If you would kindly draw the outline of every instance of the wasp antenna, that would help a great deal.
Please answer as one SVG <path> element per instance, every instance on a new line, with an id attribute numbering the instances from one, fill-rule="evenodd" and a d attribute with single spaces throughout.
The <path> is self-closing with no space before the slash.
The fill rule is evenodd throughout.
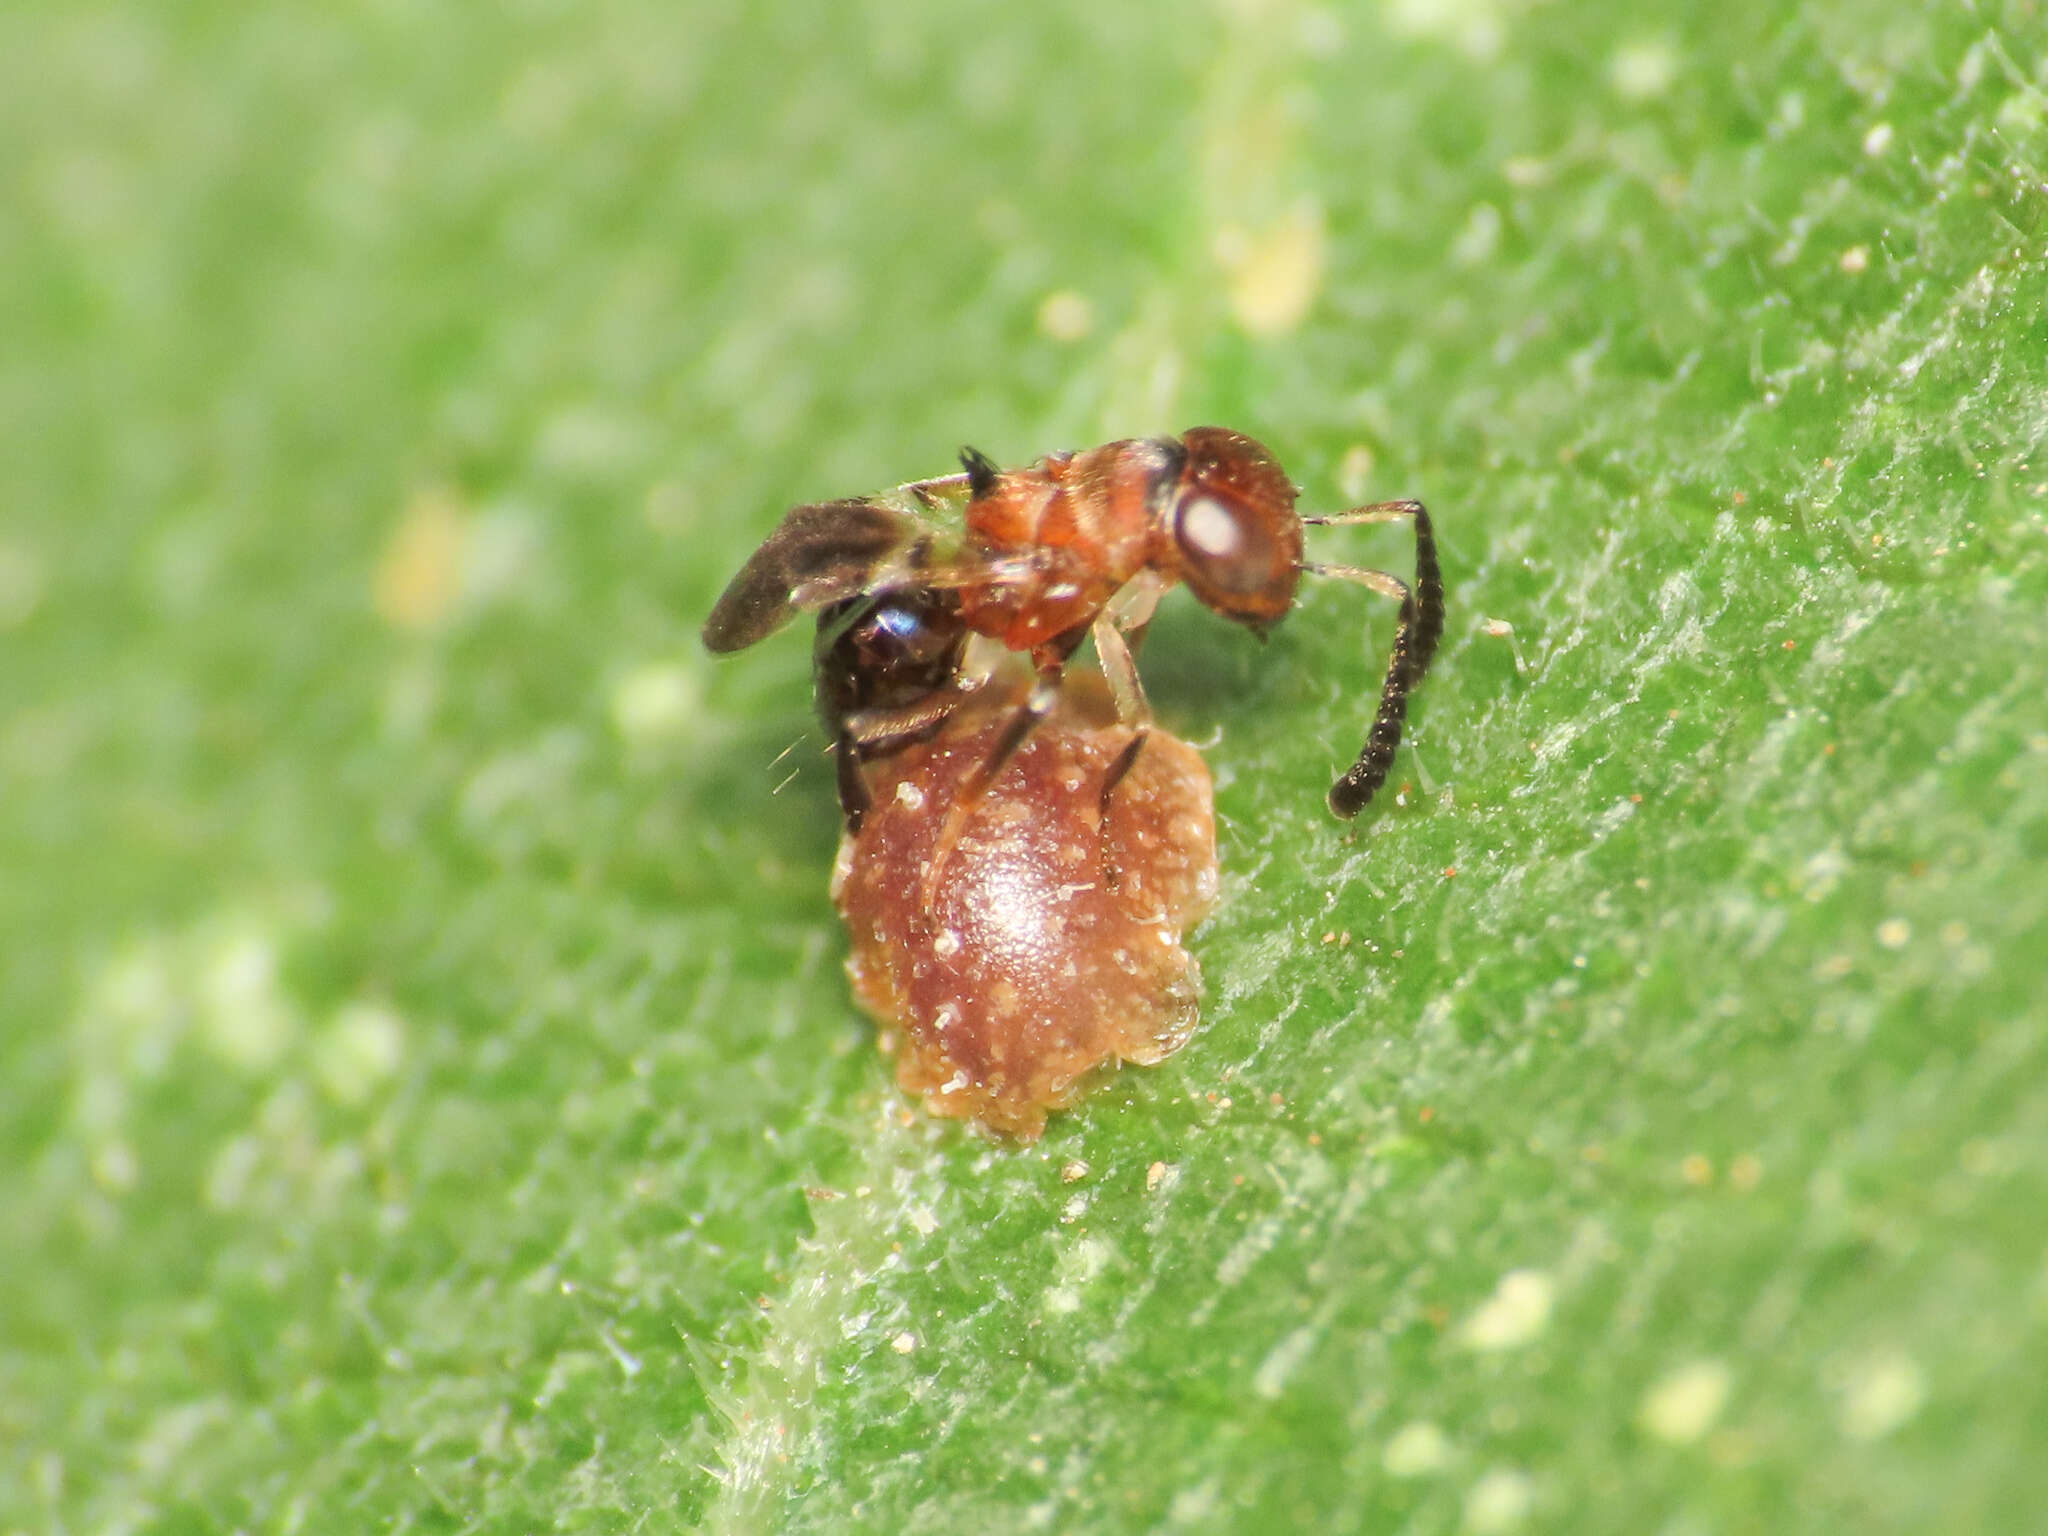
<path id="1" fill-rule="evenodd" d="M 960 451 L 959 458 L 967 477 L 970 494 L 974 499 L 979 499 L 991 493 L 995 488 L 999 474 L 997 467 L 986 455 L 971 447 L 963 447 Z"/>
<path id="2" fill-rule="evenodd" d="M 1442 577 L 1429 516 L 1421 502 L 1398 504 L 1392 515 L 1413 518 L 1416 541 L 1416 579 L 1414 588 L 1385 573 L 1304 562 L 1303 571 L 1357 581 L 1401 602 L 1396 634 L 1376 716 L 1357 761 L 1332 786 L 1328 798 L 1332 813 L 1347 820 L 1357 815 L 1385 782 L 1403 733 L 1409 695 L 1423 679 L 1441 637 L 1445 615 Z"/>

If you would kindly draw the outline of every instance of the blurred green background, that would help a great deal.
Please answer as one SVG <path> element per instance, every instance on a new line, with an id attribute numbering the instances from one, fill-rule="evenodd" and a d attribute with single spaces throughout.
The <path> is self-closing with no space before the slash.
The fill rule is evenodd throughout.
<path id="1" fill-rule="evenodd" d="M 856 5 L 386 3 L 259 7 L 174 3 L 10 6 L 0 55 L 0 1530 L 97 1530 L 2024 1531 L 2048 1498 L 2048 323 L 2048 27 L 2038 6 L 1733 3 L 1680 19 L 1610 0 Z M 1317 506 L 1422 494 L 1441 524 L 1452 619 L 1391 798 L 1345 829 L 1320 797 L 1361 736 L 1391 616 L 1354 589 L 1315 590 L 1267 648 L 1176 599 L 1147 649 L 1154 702 L 1216 769 L 1226 899 L 1195 944 L 1210 985 L 1205 1031 L 1161 1069 L 1124 1073 L 1027 1149 L 906 1116 L 847 992 L 826 883 L 837 828 L 797 635 L 712 667 L 694 637 L 714 592 L 788 504 L 943 471 L 963 440 L 1003 460 L 1210 420 L 1268 440 Z M 1397 530 L 1319 541 L 1337 559 L 1407 562 Z"/>

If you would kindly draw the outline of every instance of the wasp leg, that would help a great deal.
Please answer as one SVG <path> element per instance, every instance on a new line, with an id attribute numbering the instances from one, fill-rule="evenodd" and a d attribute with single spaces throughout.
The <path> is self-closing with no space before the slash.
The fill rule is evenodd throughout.
<path id="1" fill-rule="evenodd" d="M 936 730 L 960 705 L 972 690 L 962 685 L 935 691 L 909 704 L 891 708 L 873 708 L 854 712 L 845 718 L 841 728 L 854 742 L 861 758 L 880 756 Z"/>
<path id="2" fill-rule="evenodd" d="M 857 835 L 873 800 L 860 765 L 869 759 L 884 755 L 936 731 L 972 690 L 958 686 L 935 692 L 906 706 L 855 711 L 838 721 L 833 748 L 839 796 L 847 833 Z"/>
<path id="3" fill-rule="evenodd" d="M 1106 609 L 1094 622 L 1092 636 L 1120 718 L 1133 727 L 1133 736 L 1106 770 L 1100 791 L 1099 824 L 1101 828 L 1100 863 L 1106 885 L 1113 888 L 1121 883 L 1121 874 L 1111 854 L 1107 833 L 1112 794 L 1134 766 L 1147 741 L 1152 715 L 1135 662 L 1133 643 Z M 1143 613 L 1128 622 L 1136 642 L 1141 643 L 1157 595 L 1155 590 L 1143 604 Z"/>
<path id="4" fill-rule="evenodd" d="M 853 837 L 859 834 L 865 815 L 872 805 L 872 796 L 860 767 L 860 755 L 858 745 L 851 733 L 842 728 L 832 745 L 838 794 L 847 833 Z"/>
<path id="5" fill-rule="evenodd" d="M 1061 663 L 1049 662 L 1040 666 L 1038 680 L 1003 728 L 987 757 L 964 779 L 946 813 L 932 847 L 921 884 L 921 902 L 927 910 L 933 905 L 940 877 L 958 839 L 975 807 L 1034 729 L 1057 709 L 1061 687 Z"/>
<path id="6" fill-rule="evenodd" d="M 1303 562 L 1302 571 L 1359 583 L 1400 603 L 1395 638 L 1376 716 L 1357 761 L 1333 783 L 1328 799 L 1332 813 L 1346 820 L 1356 816 L 1384 783 L 1403 734 L 1408 697 L 1424 677 L 1442 633 L 1445 611 L 1444 592 L 1432 527 L 1425 506 L 1416 500 L 1375 504 L 1332 515 L 1302 519 L 1320 526 L 1413 520 L 1416 541 L 1416 583 L 1414 588 L 1391 574 L 1376 570 Z"/>
<path id="7" fill-rule="evenodd" d="M 1138 736 L 1112 770 L 1102 792 L 1105 813 L 1110 793 L 1135 761 L 1153 718 L 1135 661 L 1151 622 L 1161 593 L 1160 585 L 1147 573 L 1133 579 L 1115 601 L 1096 616 L 1090 631 L 1120 720 L 1134 727 Z"/>

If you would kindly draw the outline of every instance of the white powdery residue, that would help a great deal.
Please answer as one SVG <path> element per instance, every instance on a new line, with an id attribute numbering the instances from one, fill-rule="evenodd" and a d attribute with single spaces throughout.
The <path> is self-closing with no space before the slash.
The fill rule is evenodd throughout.
<path id="1" fill-rule="evenodd" d="M 1638 1412 L 1638 1424 L 1651 1436 L 1670 1444 L 1690 1444 L 1699 1440 L 1718 1420 L 1725 1407 L 1733 1385 L 1733 1374 L 1723 1361 L 1709 1359 L 1688 1363 L 1667 1375 L 1646 1392 Z"/>
<path id="2" fill-rule="evenodd" d="M 1059 1268 L 1062 1279 L 1070 1282 L 1087 1283 L 1099 1276 L 1108 1266 L 1115 1252 L 1107 1241 L 1099 1237 L 1089 1236 L 1079 1240 L 1060 1255 Z"/>
<path id="3" fill-rule="evenodd" d="M 244 1135 L 231 1138 L 222 1144 L 213 1157 L 203 1187 L 203 1198 L 211 1209 L 221 1212 L 236 1210 L 247 1199 L 254 1179 L 261 1172 L 265 1156 L 265 1144 L 255 1136 Z"/>
<path id="4" fill-rule="evenodd" d="M 1462 267 L 1479 266 L 1492 259 L 1497 251 L 1503 223 L 1500 213 L 1491 203 L 1480 202 L 1471 209 L 1464 229 L 1453 240 L 1448 253 L 1454 265 Z"/>
<path id="5" fill-rule="evenodd" d="M 251 925 L 225 932 L 202 961 L 199 977 L 201 1036 L 219 1058 L 244 1071 L 257 1072 L 275 1063 L 288 1048 L 294 1028 L 294 1012 L 279 983 L 279 956 L 272 937 Z"/>
<path id="6" fill-rule="evenodd" d="M 612 688 L 609 703 L 612 726 L 629 748 L 642 751 L 687 738 L 702 716 L 702 691 L 696 671 L 675 663 L 647 663 L 627 672 Z"/>
<path id="7" fill-rule="evenodd" d="M 1098 1236 L 1081 1237 L 1063 1249 L 1058 1257 L 1056 1282 L 1044 1293 L 1043 1308 L 1051 1315 L 1070 1315 L 1081 1310 L 1084 1289 L 1108 1267 L 1115 1253 L 1108 1241 Z"/>
<path id="8" fill-rule="evenodd" d="M 232 1410 L 223 1398 L 213 1397 L 179 1404 L 157 1415 L 144 1426 L 130 1453 L 146 1479 L 157 1483 L 188 1462 L 194 1446 L 204 1443 L 219 1426 L 229 1421 Z"/>
<path id="9" fill-rule="evenodd" d="M 1636 813 L 1637 807 L 1633 801 L 1625 798 L 1616 801 L 1596 817 L 1593 826 L 1593 840 L 1598 843 L 1604 841 L 1632 819 Z"/>
<path id="10" fill-rule="evenodd" d="M 1873 607 L 1852 611 L 1843 617 L 1833 634 L 1825 637 L 1816 643 L 1812 652 L 1816 665 L 1839 666 L 1846 657 L 1850 644 L 1881 617 L 1881 609 Z"/>
<path id="11" fill-rule="evenodd" d="M 1453 1447 L 1444 1432 L 1432 1421 L 1417 1421 L 1403 1426 L 1387 1443 L 1382 1458 L 1382 1466 L 1389 1476 L 1406 1479 L 1432 1475 L 1446 1468 L 1452 1459 Z"/>
<path id="12" fill-rule="evenodd" d="M 1534 1485 L 1528 1475 L 1516 1469 L 1500 1468 L 1487 1472 L 1469 1491 L 1465 1505 L 1465 1527 L 1476 1536 L 1499 1536 L 1518 1527 L 1527 1516 L 1534 1500 Z"/>
<path id="13" fill-rule="evenodd" d="M 528 819 L 521 810 L 565 795 L 569 781 L 579 769 L 588 751 L 587 744 L 577 729 L 566 727 L 548 732 L 530 746 L 501 753 L 473 770 L 458 795 L 459 816 L 467 831 L 481 835 L 491 834 L 504 823 L 524 835 Z"/>
<path id="14" fill-rule="evenodd" d="M 1546 1330 L 1554 1308 L 1555 1288 L 1552 1278 L 1543 1271 L 1525 1268 L 1507 1272 L 1499 1281 L 1494 1292 L 1466 1322 L 1458 1335 L 1467 1348 L 1485 1352 L 1521 1347 L 1535 1340 Z"/>
<path id="15" fill-rule="evenodd" d="M 1041 301 L 1037 313 L 1037 326 L 1040 333 L 1055 341 L 1071 343 L 1085 339 L 1095 329 L 1095 308 L 1086 296 L 1072 289 L 1062 289 L 1049 294 Z"/>
<path id="16" fill-rule="evenodd" d="M 1867 1361 L 1851 1373 L 1843 1391 L 1840 1418 L 1843 1433 L 1853 1440 L 1872 1441 L 1885 1437 L 1916 1416 L 1926 1399 L 1926 1378 L 1916 1361 L 1902 1353 L 1887 1353 Z"/>
<path id="17" fill-rule="evenodd" d="M 100 1142 L 93 1148 L 89 1165 L 92 1178 L 99 1189 L 110 1196 L 125 1194 L 134 1187 L 139 1173 L 136 1157 L 130 1144 L 123 1138 L 113 1137 Z"/>
<path id="18" fill-rule="evenodd" d="M 1832 893 L 1850 867 L 1848 857 L 1839 846 L 1831 846 L 1809 857 L 1800 874 L 1798 883 L 1801 894 L 1808 902 L 1818 902 Z"/>
<path id="19" fill-rule="evenodd" d="M 1315 1346 L 1321 1332 L 1317 1328 L 1304 1326 L 1296 1329 L 1281 1340 L 1266 1356 L 1254 1374 L 1252 1386 L 1256 1395 L 1267 1400 L 1278 1399 L 1284 1392 L 1287 1380 Z"/>
<path id="20" fill-rule="evenodd" d="M 186 1023 L 186 999 L 173 968 L 170 945 L 153 940 L 135 944 L 91 975 L 74 1028 L 79 1037 L 78 1054 L 91 1073 L 80 1091 L 75 1109 L 86 1129 L 105 1128 L 119 1119 L 127 1103 L 121 1080 L 128 1076 L 152 1077 L 165 1070 Z"/>
<path id="21" fill-rule="evenodd" d="M 1628 43 L 1617 49 L 1610 63 L 1610 80 L 1617 94 L 1630 101 L 1646 101 L 1663 95 L 1678 74 L 1678 57 L 1669 45 L 1661 41 L 1649 40 Z"/>
<path id="22" fill-rule="evenodd" d="M 493 507 L 473 520 L 463 555 L 460 577 L 460 601 L 472 610 L 507 601 L 535 587 L 542 570 L 544 555 L 539 514 L 529 509 L 509 505 Z"/>
<path id="23" fill-rule="evenodd" d="M 353 1106 L 365 1102 L 397 1069 L 404 1057 L 405 1023 L 392 1009 L 379 1003 L 359 1002 L 342 1006 L 320 1038 L 314 1052 L 314 1068 L 322 1089 L 333 1102 Z"/>
<path id="24" fill-rule="evenodd" d="M 1273 1249 L 1283 1229 L 1283 1222 L 1278 1216 L 1267 1216 L 1256 1222 L 1232 1247 L 1218 1267 L 1216 1274 L 1218 1285 L 1227 1288 L 1240 1284 L 1255 1265 Z"/>
<path id="25" fill-rule="evenodd" d="M 1168 1524 L 1176 1527 L 1205 1526 L 1212 1522 L 1219 1509 L 1221 1489 L 1218 1479 L 1210 1477 L 1191 1487 L 1177 1491 L 1169 1507 Z"/>
<path id="26" fill-rule="evenodd" d="M 1567 720 L 1554 727 L 1539 739 L 1534 755 L 1539 764 L 1547 767 L 1563 756 L 1582 732 L 1583 726 L 1577 722 Z"/>
<path id="27" fill-rule="evenodd" d="M 644 454 L 650 435 L 635 418 L 580 403 L 561 408 L 541 425 L 535 454 L 545 468 L 566 476 L 610 479 L 631 468 Z"/>
<path id="28" fill-rule="evenodd" d="M 1506 16 L 1500 0 L 1394 0 L 1387 12 L 1387 25 L 1397 33 L 1446 41 L 1475 60 L 1489 60 L 1499 53 L 1504 41 Z"/>
<path id="29" fill-rule="evenodd" d="M 1354 443 L 1347 448 L 1339 464 L 1337 479 L 1340 492 L 1349 502 L 1363 502 L 1375 465 L 1375 457 L 1370 447 L 1362 443 Z"/>

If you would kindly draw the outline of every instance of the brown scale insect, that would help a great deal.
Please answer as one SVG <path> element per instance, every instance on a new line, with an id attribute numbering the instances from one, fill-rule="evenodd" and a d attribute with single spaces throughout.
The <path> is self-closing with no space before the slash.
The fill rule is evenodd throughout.
<path id="1" fill-rule="evenodd" d="M 1198 753 L 1158 728 L 1112 798 L 1101 788 L 1132 742 L 1099 673 L 1072 673 L 1053 707 L 965 815 L 939 879 L 919 895 L 945 822 L 933 808 L 957 803 L 1006 728 L 1029 679 L 1007 680 L 949 713 L 931 732 L 867 766 L 871 803 L 842 841 L 832 891 L 850 934 L 849 974 L 858 1000 L 876 1019 L 904 1090 L 920 1094 L 935 1115 L 972 1119 L 1024 1140 L 1039 1137 L 1049 1111 L 1069 1105 L 1097 1070 L 1125 1061 L 1153 1065 L 1183 1045 L 1197 1023 L 1200 970 L 1180 940 L 1214 905 L 1217 883 L 1211 784 Z"/>
<path id="2" fill-rule="evenodd" d="M 860 767 L 929 737 L 995 672 L 1004 651 L 1028 655 L 1037 678 L 989 740 L 987 756 L 960 777 L 932 845 L 922 885 L 928 900 L 974 806 L 1033 731 L 1057 709 L 1064 667 L 1091 634 L 1129 740 L 1101 779 L 1103 808 L 1145 748 L 1151 717 L 1134 658 L 1161 594 L 1184 582 L 1207 607 L 1263 636 L 1292 609 L 1303 573 L 1358 582 L 1400 603 L 1399 619 L 1378 708 L 1361 752 L 1327 794 L 1333 814 L 1353 818 L 1384 782 L 1400 740 L 1409 696 L 1424 676 L 1443 629 L 1443 588 L 1430 519 L 1421 502 L 1397 500 L 1306 519 L 1295 512 L 1296 490 L 1265 446 L 1228 428 L 1199 427 L 1176 438 L 1124 440 L 1004 472 L 975 450 L 963 450 L 961 474 L 907 484 L 879 495 L 796 507 L 734 577 L 703 627 L 706 647 L 721 654 L 752 646 L 802 611 L 818 611 L 818 699 L 838 760 L 839 793 L 849 829 L 858 832 L 871 799 Z M 1303 526 L 1411 520 L 1417 545 L 1414 586 L 1384 571 L 1304 560 Z M 957 531 L 932 518 L 945 505 L 963 513 Z"/>

